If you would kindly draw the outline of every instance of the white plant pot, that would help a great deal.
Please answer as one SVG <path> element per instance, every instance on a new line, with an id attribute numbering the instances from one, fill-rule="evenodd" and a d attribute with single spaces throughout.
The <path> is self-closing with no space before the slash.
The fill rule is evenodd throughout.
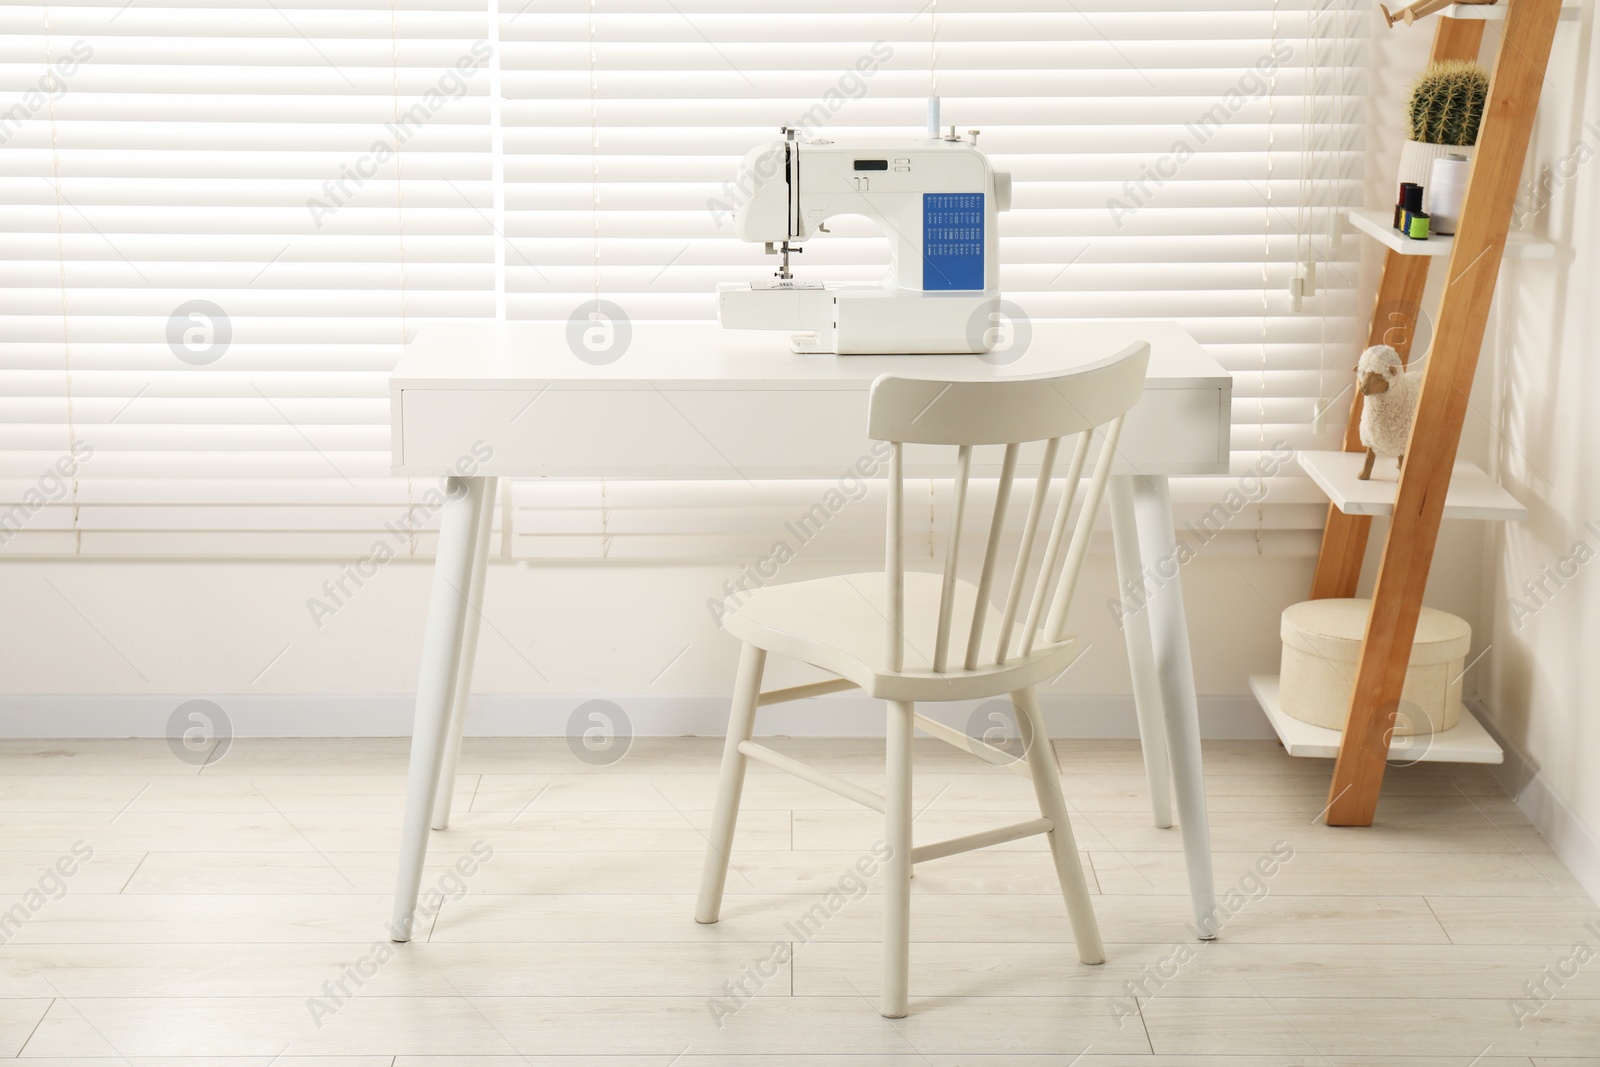
<path id="1" fill-rule="evenodd" d="M 1447 158 L 1434 159 L 1424 190 L 1424 210 L 1430 217 L 1430 233 L 1453 235 L 1456 231 L 1472 164 L 1471 158 Z M 1459 156 L 1464 153 L 1456 152 L 1451 155 Z"/>
<path id="2" fill-rule="evenodd" d="M 1439 145 L 1407 140 L 1402 145 L 1394 200 L 1398 202 L 1400 184 L 1409 182 L 1424 187 L 1425 195 L 1432 176 L 1432 167 L 1435 160 L 1446 158 L 1450 154 L 1464 155 L 1469 162 L 1474 156 L 1476 146 Z"/>

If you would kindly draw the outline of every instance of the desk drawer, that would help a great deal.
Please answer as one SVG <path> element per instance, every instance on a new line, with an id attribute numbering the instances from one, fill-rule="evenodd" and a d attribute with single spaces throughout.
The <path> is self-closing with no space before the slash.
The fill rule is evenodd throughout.
<path id="1" fill-rule="evenodd" d="M 760 478 L 836 476 L 871 452 L 865 433 L 867 392 L 854 389 L 819 390 L 576 388 L 552 386 L 548 389 L 401 389 L 394 438 L 396 474 L 435 475 L 456 465 L 480 441 L 494 452 L 479 468 L 484 475 L 644 478 Z M 1201 474 L 1227 471 L 1227 402 L 1225 390 L 1208 388 L 1149 388 L 1129 416 L 1119 451 L 1127 462 L 1118 468 L 1156 474 Z M 952 449 L 913 447 L 908 456 L 908 474 L 948 473 Z M 979 452 L 975 474 L 997 473 L 999 449 Z"/>

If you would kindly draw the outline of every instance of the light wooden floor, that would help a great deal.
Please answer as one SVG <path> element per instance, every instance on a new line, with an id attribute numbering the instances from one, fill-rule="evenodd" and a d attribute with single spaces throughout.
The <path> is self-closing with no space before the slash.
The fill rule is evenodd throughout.
<path id="1" fill-rule="evenodd" d="M 1600 951 L 1600 912 L 1484 769 L 1433 765 L 1391 772 L 1376 828 L 1331 829 L 1318 823 L 1330 767 L 1260 743 L 1212 743 L 1205 749 L 1218 889 L 1236 888 L 1275 846 L 1294 853 L 1270 878 L 1243 883 L 1250 897 L 1210 946 L 1192 940 L 1178 832 L 1150 827 L 1136 746 L 1125 742 L 1060 743 L 1066 790 L 1108 949 L 1104 967 L 1079 965 L 1041 838 L 919 866 L 913 886 L 912 1016 L 892 1023 L 876 1015 L 878 894 L 851 899 L 850 870 L 880 836 L 875 816 L 770 769 L 752 768 L 722 923 L 702 928 L 690 918 L 720 741 L 642 740 L 614 767 L 587 767 L 559 740 L 467 741 L 453 830 L 434 834 L 429 887 L 480 840 L 494 852 L 411 945 L 401 947 L 314 1019 L 312 1000 L 385 945 L 407 746 L 399 740 L 239 741 L 203 770 L 177 760 L 162 741 L 0 742 L 0 910 L 39 906 L 0 949 L 0 1055 L 51 1067 L 133 1064 L 311 1067 L 702 1067 L 743 1064 L 865 1067 L 1403 1065 L 1594 1067 L 1600 1064 L 1600 958 L 1589 964 L 1520 1028 L 1508 1003 L 1584 942 Z M 919 744 L 916 835 L 920 842 L 1034 816 L 1028 783 L 934 743 Z M 880 789 L 879 742 L 776 741 L 774 746 Z M 28 898 L 42 872 L 81 839 L 95 851 L 58 899 Z M 835 908 L 797 944 L 799 920 L 843 883 Z M 741 1007 L 723 989 L 742 980 L 751 994 Z M 711 997 L 731 1011 L 716 1024 Z"/>

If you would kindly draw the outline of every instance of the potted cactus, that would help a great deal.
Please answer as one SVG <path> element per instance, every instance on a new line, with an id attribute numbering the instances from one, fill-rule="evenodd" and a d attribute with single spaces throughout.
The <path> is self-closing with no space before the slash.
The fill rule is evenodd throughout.
<path id="1" fill-rule="evenodd" d="M 1424 69 L 1412 89 L 1407 118 L 1408 139 L 1402 148 L 1397 183 L 1413 182 L 1432 192 L 1435 160 L 1447 160 L 1446 170 L 1453 166 L 1465 170 L 1473 156 L 1485 105 L 1489 79 L 1487 71 L 1477 62 L 1456 60 L 1436 62 Z M 1464 187 L 1464 179 L 1448 183 L 1453 189 Z M 1437 207 L 1450 207 L 1432 202 L 1427 208 L 1431 215 Z"/>

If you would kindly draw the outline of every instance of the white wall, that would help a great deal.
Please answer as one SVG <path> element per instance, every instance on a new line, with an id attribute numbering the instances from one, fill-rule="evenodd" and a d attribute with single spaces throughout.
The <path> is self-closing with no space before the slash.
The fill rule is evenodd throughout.
<path id="1" fill-rule="evenodd" d="M 1600 401 L 1600 312 L 1600 81 L 1596 11 L 1587 4 L 1580 21 L 1561 23 L 1544 85 L 1515 225 L 1555 242 L 1553 260 L 1507 260 L 1495 298 L 1460 453 L 1482 464 L 1531 510 L 1531 518 L 1520 524 L 1447 523 L 1430 582 L 1428 603 L 1464 614 L 1473 621 L 1475 666 L 1467 678 L 1469 695 L 1509 752 L 1502 778 L 1577 875 L 1600 897 L 1600 667 L 1600 434 L 1595 413 Z M 1369 203 L 1388 203 L 1409 74 L 1424 63 L 1432 27 L 1410 31 L 1380 32 L 1375 43 L 1373 109 L 1369 158 Z M 1492 62 L 1499 40 L 1492 26 L 1484 42 L 1484 61 Z M 1440 600 L 1447 590 L 1451 600 L 1476 599 L 1465 611 Z M 1530 598 L 1522 583 L 1543 579 L 1545 589 Z M 1439 277 L 1433 278 L 1429 306 L 1437 301 Z M 1371 571 L 1380 540 L 1376 535 L 1368 563 Z M 1472 543 L 1481 544 L 1479 561 L 1472 560 Z"/>
<path id="2" fill-rule="evenodd" d="M 1484 588 L 1492 642 L 1478 686 L 1483 707 L 1520 757 L 1511 770 L 1531 782 L 1526 803 L 1541 812 L 1551 837 L 1570 835 L 1572 849 L 1589 848 L 1591 889 L 1600 885 L 1600 850 L 1593 833 L 1600 825 L 1600 429 L 1600 343 L 1600 79 L 1596 11 L 1586 4 L 1582 22 L 1562 24 L 1550 64 L 1525 178 L 1539 182 L 1542 194 L 1523 197 L 1524 227 L 1557 243 L 1555 259 L 1512 263 L 1505 268 L 1479 373 L 1493 384 L 1484 410 L 1493 426 L 1494 458 L 1500 479 L 1532 512 L 1528 522 L 1488 530 Z M 1540 581 L 1548 565 L 1556 575 L 1535 598 L 1523 590 L 1524 581 Z"/>
<path id="3" fill-rule="evenodd" d="M 305 604 L 340 569 L 336 562 L 155 562 L 66 560 L 0 563 L 0 655 L 4 662 L 1 732 L 54 734 L 49 722 L 100 723 L 92 732 L 158 734 L 175 703 L 195 696 L 213 700 L 229 711 L 240 733 L 406 733 L 430 574 L 425 564 L 392 562 L 318 628 Z M 568 709 L 591 696 L 613 700 L 629 710 L 637 732 L 721 732 L 737 644 L 716 629 L 705 604 L 736 571 L 735 566 L 567 565 L 496 564 L 491 566 L 475 691 L 503 697 L 489 702 L 497 730 L 558 733 Z M 1249 673 L 1276 670 L 1279 607 L 1303 598 L 1310 579 L 1311 559 L 1209 555 L 1195 560 L 1183 571 L 1199 684 L 1212 734 L 1268 736 L 1244 682 Z M 1107 716 L 1085 719 L 1074 733 L 1133 735 L 1126 656 L 1106 603 L 1114 594 L 1112 560 L 1092 556 L 1071 622 L 1087 647 L 1082 659 L 1049 690 L 1081 709 L 1105 709 Z M 775 664 L 769 677 L 779 684 L 809 679 L 798 666 Z M 803 577 L 829 569 L 795 562 L 784 577 Z M 835 722 L 813 732 L 853 732 Z M 872 715 L 866 732 L 881 732 L 881 716 Z"/>

